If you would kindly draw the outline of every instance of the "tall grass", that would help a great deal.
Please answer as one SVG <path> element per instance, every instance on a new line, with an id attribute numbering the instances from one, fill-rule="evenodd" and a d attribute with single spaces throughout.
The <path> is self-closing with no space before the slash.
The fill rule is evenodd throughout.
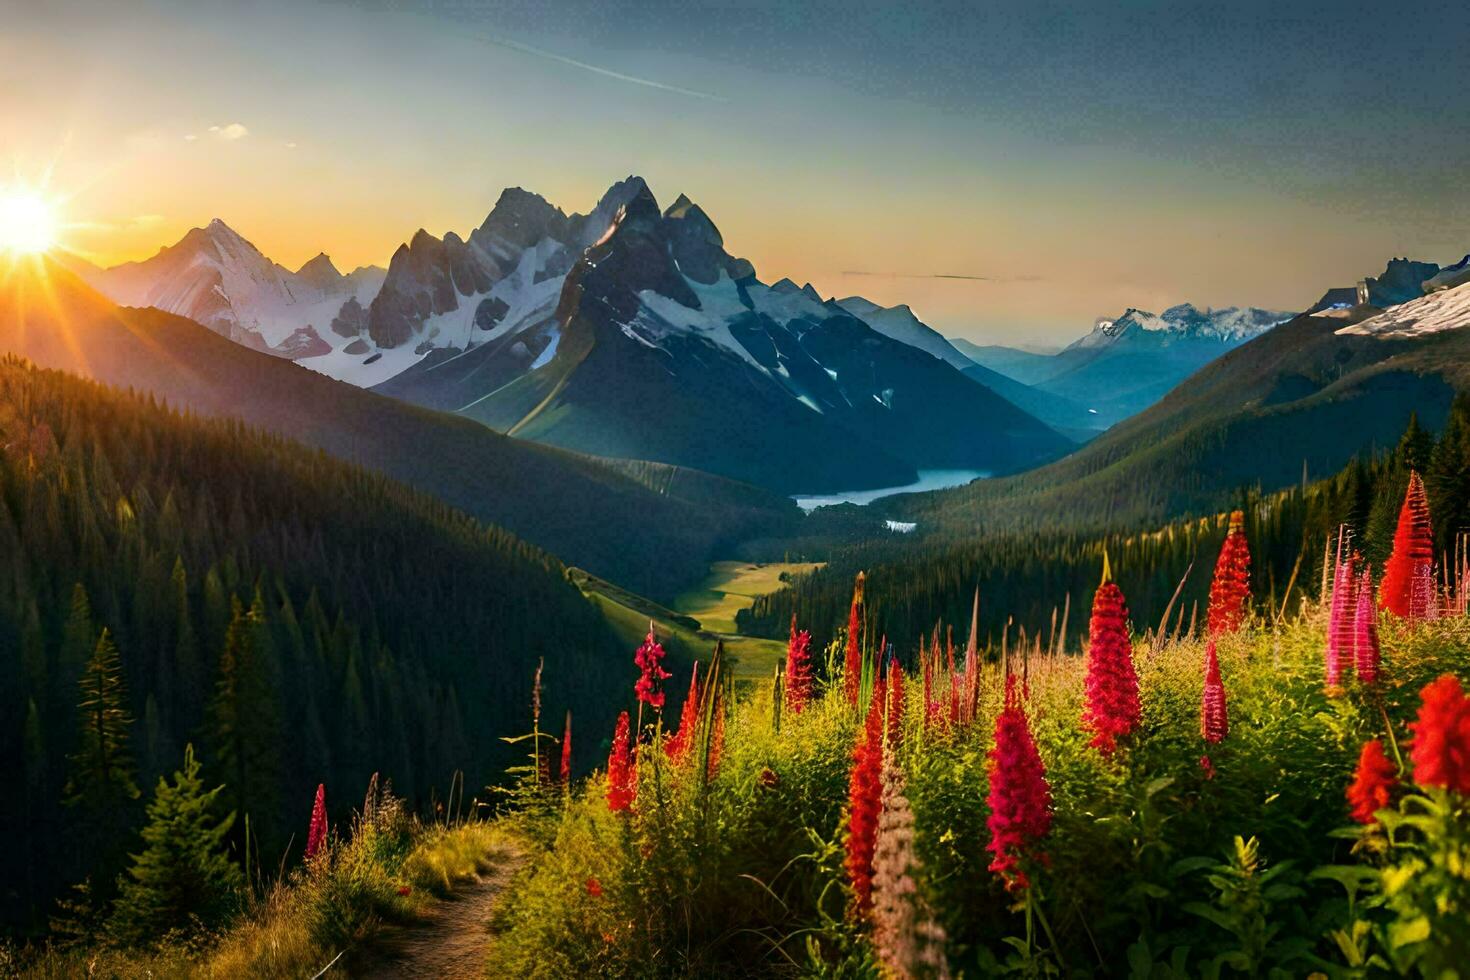
<path id="1" fill-rule="evenodd" d="M 337 842 L 311 866 L 292 872 L 265 888 L 263 895 L 249 899 L 240 916 L 220 933 L 183 942 L 176 937 L 160 937 L 153 951 L 121 949 L 104 945 L 9 952 L 17 974 L 44 980 L 89 976 L 127 978 L 211 977 L 281 980 L 311 977 L 332 963 L 332 975 L 344 975 L 387 924 L 411 924 L 429 905 L 478 872 L 486 871 L 498 853 L 512 846 L 505 827 L 483 821 L 450 825 L 422 823 L 391 802 L 380 806 L 372 821 L 358 820 L 349 839 Z"/>
<path id="2" fill-rule="evenodd" d="M 1410 629 L 1385 624 L 1383 682 L 1330 697 L 1324 687 L 1321 619 L 1312 610 L 1295 622 L 1224 637 L 1217 646 L 1230 714 L 1230 735 L 1208 749 L 1213 770 L 1201 764 L 1200 709 L 1205 648 L 1202 640 L 1135 644 L 1143 711 L 1141 727 L 1111 758 L 1091 748 L 1082 725 L 1084 660 L 1070 656 L 1033 656 L 1025 666 L 1031 694 L 1027 708 L 1054 797 L 1054 818 L 1031 899 L 1049 931 L 1026 928 L 1027 906 L 987 869 L 987 753 L 1004 686 L 1000 664 L 983 665 L 978 718 L 960 731 L 926 730 L 913 671 L 896 762 L 902 767 L 913 812 L 918 894 L 944 931 L 949 968 L 973 976 L 1013 972 L 1151 976 L 1201 975 L 1249 961 L 1251 971 L 1308 972 L 1346 967 L 1332 935 L 1348 914 L 1341 886 L 1307 875 L 1315 867 L 1354 861 L 1352 840 L 1333 834 L 1349 821 L 1344 796 L 1362 741 L 1385 735 L 1385 718 L 1401 736 L 1424 684 L 1445 670 L 1466 674 L 1470 624 L 1460 616 Z M 660 976 L 778 974 L 872 975 L 878 970 L 866 924 L 851 916 L 842 850 L 848 770 L 859 721 L 837 678 L 802 714 L 776 714 L 772 691 L 760 690 L 731 710 L 723 761 L 707 789 L 695 770 L 676 768 L 648 743 L 640 751 L 638 797 L 632 813 L 609 813 L 596 777 L 546 819 L 545 845 L 506 904 L 490 973 L 508 976 Z"/>

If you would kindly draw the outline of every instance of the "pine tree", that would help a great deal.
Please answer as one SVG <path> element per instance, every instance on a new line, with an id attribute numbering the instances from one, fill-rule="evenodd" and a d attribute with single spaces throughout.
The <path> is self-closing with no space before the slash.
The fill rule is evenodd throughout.
<path id="1" fill-rule="evenodd" d="M 102 813 L 140 795 L 133 778 L 136 771 L 130 748 L 129 730 L 133 720 L 126 708 L 120 656 L 108 630 L 104 628 L 80 682 L 81 699 L 79 705 L 80 728 L 77 749 L 70 757 L 71 773 L 64 791 L 66 803 L 93 812 Z"/>
<path id="2" fill-rule="evenodd" d="M 219 820 L 212 811 L 223 786 L 205 791 L 199 775 L 200 767 L 191 744 L 185 748 L 183 767 L 174 773 L 172 784 L 160 777 L 147 813 L 148 821 L 141 833 L 146 848 L 134 856 L 127 878 L 120 882 L 120 894 L 109 926 L 115 936 L 127 944 L 144 945 L 180 928 L 190 931 L 217 924 L 229 913 L 243 881 L 240 870 L 226 857 L 223 842 L 236 818 L 234 812 Z"/>
<path id="3" fill-rule="evenodd" d="M 1456 397 L 1441 438 L 1431 455 L 1424 478 L 1432 512 L 1435 518 L 1436 548 L 1438 554 L 1452 553 L 1457 536 L 1470 529 L 1470 394 L 1462 394 Z"/>
<path id="4" fill-rule="evenodd" d="M 1395 451 L 1395 462 L 1399 465 L 1422 473 L 1427 467 L 1434 447 L 1434 436 L 1420 424 L 1417 412 L 1411 412 L 1407 426 Z"/>
<path id="5" fill-rule="evenodd" d="M 263 828 L 262 837 L 269 837 L 269 829 L 278 818 L 278 762 L 282 743 L 275 694 L 261 659 L 257 641 L 260 623 L 256 608 L 246 611 L 237 599 L 232 603 L 232 612 L 219 665 L 216 691 L 210 707 L 209 727 L 215 743 L 215 756 L 220 772 L 228 776 L 229 796 L 236 812 L 253 814 L 252 823 Z"/>

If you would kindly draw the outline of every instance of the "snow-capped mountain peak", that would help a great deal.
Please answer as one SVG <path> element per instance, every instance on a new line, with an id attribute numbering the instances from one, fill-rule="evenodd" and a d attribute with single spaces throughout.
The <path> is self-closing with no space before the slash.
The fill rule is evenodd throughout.
<path id="1" fill-rule="evenodd" d="M 1208 340 L 1231 344 L 1244 342 L 1289 319 L 1291 314 L 1252 308 L 1230 307 L 1219 309 L 1201 309 L 1190 303 L 1181 303 L 1157 314 L 1131 307 L 1120 316 L 1099 318 L 1090 333 L 1072 344 L 1069 349 L 1080 349 L 1102 347 L 1117 343 L 1136 331 L 1160 335 L 1160 339 Z"/>

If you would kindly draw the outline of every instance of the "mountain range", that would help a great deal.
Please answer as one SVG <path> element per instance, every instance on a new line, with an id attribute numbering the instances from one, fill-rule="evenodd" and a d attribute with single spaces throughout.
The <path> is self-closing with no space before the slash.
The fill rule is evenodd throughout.
<path id="1" fill-rule="evenodd" d="M 1185 378 L 1224 353 L 1289 319 L 1291 314 L 1251 308 L 1200 309 L 1186 302 L 1157 314 L 1130 308 L 1119 316 L 1099 319 L 1090 332 L 1054 355 L 1042 355 L 1012 348 L 967 346 L 967 356 L 980 365 L 1078 407 L 1085 412 L 1084 427 L 1102 430 L 1149 407 Z"/>
<path id="2" fill-rule="evenodd" d="M 1470 330 L 1470 282 L 1424 294 L 1422 286 L 1396 295 L 1421 294 L 1385 309 L 1366 303 L 1300 314 L 1225 353 L 1189 377 L 1151 407 L 1117 425 L 1064 460 L 1007 480 L 984 481 L 953 490 L 891 498 L 876 505 L 872 519 L 917 522 L 921 528 L 1025 526 L 1065 519 L 1080 527 L 1145 525 L 1184 514 L 1217 511 L 1245 486 L 1271 491 L 1336 471 L 1356 454 L 1394 446 L 1412 414 L 1431 430 L 1442 426 L 1456 392 L 1470 388 Z M 1440 267 L 1427 263 L 1431 279 Z"/>
<path id="3" fill-rule="evenodd" d="M 978 368 L 905 307 L 885 308 L 856 296 L 835 302 L 789 280 L 760 283 L 750 262 L 727 253 L 719 229 L 699 206 L 682 195 L 662 212 L 642 178 L 630 177 L 613 185 L 589 213 L 569 215 L 536 194 L 510 187 L 467 238 L 418 231 L 396 251 L 386 271 L 368 267 L 343 277 L 323 254 L 293 273 L 273 262 L 218 220 L 147 260 L 106 270 L 73 266 L 100 291 L 124 305 L 149 306 L 186 316 L 247 347 L 295 360 L 307 368 L 417 404 L 458 413 L 516 437 L 588 453 L 686 466 L 791 494 L 905 485 L 925 469 L 970 469 L 979 474 L 1013 472 L 1064 454 L 1074 443 L 1053 428 L 1076 428 L 1077 412 Z"/>

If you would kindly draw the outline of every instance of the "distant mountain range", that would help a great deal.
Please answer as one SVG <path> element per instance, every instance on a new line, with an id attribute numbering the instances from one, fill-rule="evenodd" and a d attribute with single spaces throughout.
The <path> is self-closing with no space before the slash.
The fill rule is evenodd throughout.
<path id="1" fill-rule="evenodd" d="M 1150 406 L 1181 381 L 1217 357 L 1290 318 L 1291 314 L 1251 308 L 1201 310 L 1187 302 L 1156 314 L 1131 308 L 1119 317 L 1098 319 L 1091 332 L 1054 355 L 1040 355 L 1012 348 L 965 345 L 966 353 L 976 363 L 1080 408 L 1086 414 L 1082 425 L 1100 431 Z"/>

